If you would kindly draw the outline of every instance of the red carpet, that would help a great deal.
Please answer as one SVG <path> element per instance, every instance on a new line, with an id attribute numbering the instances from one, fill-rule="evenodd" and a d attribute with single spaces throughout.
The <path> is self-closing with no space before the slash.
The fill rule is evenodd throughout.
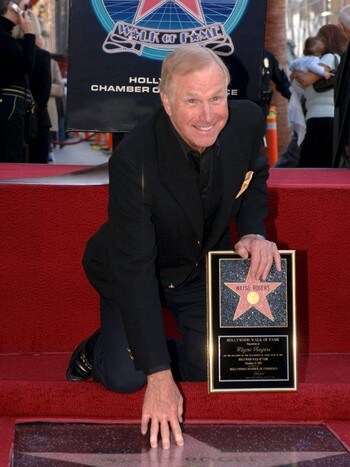
<path id="1" fill-rule="evenodd" d="M 349 354 L 310 354 L 299 356 L 299 387 L 297 392 L 214 394 L 208 394 L 206 383 L 182 383 L 181 387 L 186 399 L 186 419 L 233 420 L 253 419 L 258 420 L 350 420 L 350 377 Z M 96 383 L 69 383 L 64 380 L 65 370 L 70 354 L 46 354 L 44 355 L 0 355 L 0 372 L 3 380 L 0 384 L 0 414 L 7 416 L 91 417 L 140 419 L 143 391 L 130 395 L 118 395 L 108 391 Z"/>
<path id="2" fill-rule="evenodd" d="M 12 184 L 0 184 L 0 242 L 2 246 L 0 273 L 1 312 L 0 343 L 0 413 L 2 417 L 27 417 L 140 419 L 142 392 L 126 396 L 111 393 L 96 383 L 77 384 L 65 382 L 65 365 L 74 346 L 98 326 L 98 297 L 85 278 L 81 264 L 81 259 L 86 241 L 106 218 L 107 186 L 47 186 Z M 302 170 L 272 169 L 269 184 L 270 212 L 267 224 L 269 238 L 275 240 L 281 249 L 296 249 L 298 342 L 299 362 L 299 387 L 297 392 L 273 393 L 208 394 L 205 383 L 185 383 L 181 385 L 186 398 L 186 420 L 267 421 L 323 421 L 332 425 L 342 438 L 349 441 L 350 401 L 350 289 L 348 285 L 350 254 L 350 172 L 338 170 Z M 69 172 L 82 167 L 62 166 L 34 166 L 2 164 L 0 178 L 36 177 Z M 6 432 L 6 419 L 0 419 L 6 437 L 11 438 L 11 428 Z M 173 322 L 166 318 L 167 329 L 174 334 Z"/>
<path id="3" fill-rule="evenodd" d="M 0 242 L 4 246 L 0 271 L 0 293 L 5 314 L 0 331 L 0 352 L 53 352 L 70 351 L 79 340 L 95 329 L 98 324 L 98 297 L 86 280 L 81 265 L 81 259 L 86 241 L 106 218 L 107 198 L 107 186 L 84 187 L 68 186 L 0 185 L 1 193 L 0 201 L 1 215 Z M 297 299 L 299 339 L 298 344 L 300 353 L 317 352 L 349 352 L 349 334 L 348 305 L 350 301 L 350 288 L 341 280 L 348 276 L 348 259 L 350 255 L 350 229 L 348 220 L 350 216 L 349 171 L 327 171 L 274 169 L 269 183 L 270 213 L 267 225 L 269 238 L 276 240 L 281 249 L 295 249 L 297 266 Z M 46 166 L 46 170 L 58 170 L 56 166 Z M 299 181 L 295 182 L 296 174 L 300 174 Z M 289 175 L 292 181 L 288 183 Z"/>
<path id="4" fill-rule="evenodd" d="M 13 418 L 0 416 L 0 431 L 1 435 L 0 452 L 0 465 L 5 467 L 10 465 L 11 455 L 11 451 L 13 447 L 16 420 Z"/>
<path id="5" fill-rule="evenodd" d="M 0 171 L 0 180 L 12 179 L 25 178 L 33 178 L 50 176 L 64 174 L 69 173 L 87 168 L 87 166 L 61 165 L 30 164 L 22 164 L 2 163 Z"/>

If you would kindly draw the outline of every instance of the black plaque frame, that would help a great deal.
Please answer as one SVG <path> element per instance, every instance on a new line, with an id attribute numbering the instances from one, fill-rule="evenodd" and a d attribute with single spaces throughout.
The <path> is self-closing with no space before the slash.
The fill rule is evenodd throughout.
<path id="1" fill-rule="evenodd" d="M 266 281 L 255 281 L 249 277 L 250 259 L 244 260 L 234 251 L 209 252 L 207 256 L 207 304 L 208 318 L 207 322 L 208 352 L 208 374 L 209 392 L 260 391 L 295 391 L 297 387 L 297 361 L 295 262 L 295 250 L 281 250 L 282 272 L 278 272 L 273 265 Z"/>

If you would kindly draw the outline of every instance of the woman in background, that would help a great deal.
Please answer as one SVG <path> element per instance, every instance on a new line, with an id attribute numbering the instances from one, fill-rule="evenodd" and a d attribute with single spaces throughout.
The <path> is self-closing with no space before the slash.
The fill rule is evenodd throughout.
<path id="1" fill-rule="evenodd" d="M 332 147 L 333 131 L 334 109 L 334 88 L 321 93 L 316 91 L 312 85 L 322 77 L 310 71 L 306 73 L 295 72 L 295 76 L 300 84 L 305 87 L 304 94 L 306 101 L 306 134 L 303 142 L 301 146 L 300 157 L 298 167 L 318 167 L 325 168 L 332 167 Z M 340 56 L 347 47 L 347 39 L 338 25 L 329 24 L 321 27 L 316 36 L 324 42 L 325 50 L 324 54 L 320 59 L 320 65 L 324 66 L 326 71 L 334 70 L 340 62 Z"/>

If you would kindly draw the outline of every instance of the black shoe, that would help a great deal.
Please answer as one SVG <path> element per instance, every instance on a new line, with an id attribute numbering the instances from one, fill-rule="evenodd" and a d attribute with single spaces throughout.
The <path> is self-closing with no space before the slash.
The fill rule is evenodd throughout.
<path id="1" fill-rule="evenodd" d="M 99 330 L 79 344 L 74 351 L 70 360 L 67 368 L 66 375 L 67 380 L 75 382 L 80 381 L 86 381 L 92 377 L 92 356 L 93 346 L 97 338 L 101 331 Z"/>

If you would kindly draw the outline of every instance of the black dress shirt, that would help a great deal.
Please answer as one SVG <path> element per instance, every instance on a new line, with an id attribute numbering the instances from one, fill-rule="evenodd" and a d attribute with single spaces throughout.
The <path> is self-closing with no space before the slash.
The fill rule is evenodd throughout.
<path id="1" fill-rule="evenodd" d="M 196 181 L 202 202 L 204 219 L 204 231 L 202 241 L 203 246 L 209 236 L 213 220 L 220 205 L 221 197 L 221 181 L 220 162 L 219 157 L 220 147 L 218 139 L 212 146 L 207 148 L 201 153 L 192 149 L 182 138 L 176 131 L 177 138 L 192 169 L 195 181 Z"/>
<path id="2" fill-rule="evenodd" d="M 221 177 L 219 155 L 220 146 L 218 139 L 213 146 L 207 148 L 201 153 L 192 149 L 182 138 L 177 131 L 173 128 L 175 134 L 182 148 L 183 152 L 189 163 L 193 172 L 194 180 L 197 185 L 202 202 L 204 219 L 204 229 L 202 241 L 203 246 L 209 235 L 216 212 L 218 211 L 221 199 Z M 144 374 L 148 375 L 165 370 L 170 369 L 170 365 L 165 364 L 158 367 L 146 370 Z"/>

